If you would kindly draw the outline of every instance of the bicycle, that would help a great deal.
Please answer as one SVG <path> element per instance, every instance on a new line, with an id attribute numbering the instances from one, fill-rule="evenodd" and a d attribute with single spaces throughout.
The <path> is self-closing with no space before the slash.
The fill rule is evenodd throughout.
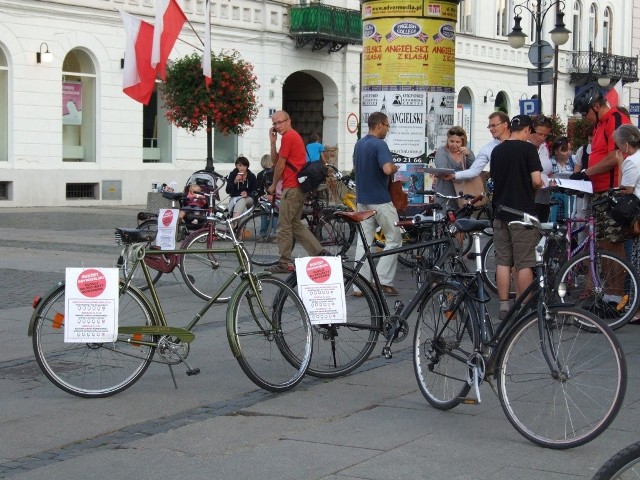
<path id="1" fill-rule="evenodd" d="M 618 452 L 613 456 L 597 471 L 592 480 L 631 480 L 640 478 L 640 440 L 626 447 Z"/>
<path id="2" fill-rule="evenodd" d="M 165 250 L 156 255 L 149 255 L 144 258 L 144 262 L 152 270 L 152 284 L 156 284 L 163 275 L 171 273 L 178 268 L 187 287 L 196 295 L 205 300 L 209 300 L 212 293 L 235 268 L 233 262 L 228 262 L 226 256 L 219 255 L 215 262 L 203 261 L 199 256 L 189 256 L 173 251 Z M 208 208 L 205 212 L 203 227 L 187 235 L 181 242 L 180 249 L 184 250 L 213 248 L 214 243 L 229 242 L 230 238 L 227 227 L 220 227 L 221 219 L 226 218 L 226 209 L 214 203 L 215 192 L 202 194 L 209 198 Z M 140 224 L 139 229 L 153 232 L 157 231 L 157 220 L 149 220 Z M 143 290 L 147 290 L 148 286 L 145 278 L 133 275 L 134 284 Z M 217 302 L 227 302 L 230 297 L 220 297 Z M 148 242 L 147 249 L 157 249 L 152 242 Z M 123 259 L 121 255 L 118 261 L 118 266 L 123 265 Z M 238 234 L 243 237 L 245 232 L 239 230 Z"/>
<path id="3" fill-rule="evenodd" d="M 356 369 L 365 362 L 373 350 L 381 333 L 386 341 L 381 353 L 386 359 L 392 358 L 391 348 L 394 341 L 403 341 L 408 335 L 409 316 L 416 311 L 423 297 L 430 291 L 433 282 L 443 270 L 465 268 L 459 254 L 459 245 L 451 233 L 420 243 L 374 252 L 365 240 L 363 229 L 360 222 L 374 216 L 375 210 L 358 212 L 336 212 L 337 216 L 356 227 L 364 246 L 364 253 L 353 268 L 342 265 L 345 292 L 351 292 L 355 287 L 360 295 L 347 294 L 346 301 L 347 322 L 313 324 L 314 355 L 307 371 L 309 375 L 322 378 L 329 378 L 344 375 Z M 373 261 L 383 256 L 407 252 L 414 249 L 433 249 L 438 254 L 421 256 L 416 268 L 420 271 L 421 282 L 407 307 L 397 299 L 391 309 L 387 302 Z M 488 228 L 488 222 L 465 219 L 455 220 L 455 227 L 458 231 L 467 232 L 474 228 Z M 371 269 L 373 283 L 369 282 L 359 272 L 366 261 Z M 294 272 L 287 279 L 287 283 L 295 290 L 297 286 L 296 276 Z M 414 224 L 422 223 L 420 219 L 413 219 Z"/>
<path id="4" fill-rule="evenodd" d="M 231 229 L 232 219 L 225 219 L 232 245 L 224 248 L 192 250 L 179 248 L 171 253 L 199 257 L 212 266 L 219 255 L 235 255 L 238 267 L 220 286 L 186 327 L 170 327 L 151 277 L 150 270 L 144 259 L 162 253 L 145 247 L 155 236 L 154 232 L 116 228 L 116 239 L 123 247 L 125 278 L 119 282 L 119 323 L 117 341 L 101 343 L 64 343 L 65 284 L 59 284 L 35 303 L 28 330 L 38 364 L 49 380 L 57 387 L 73 395 L 89 398 L 106 397 L 123 391 L 138 381 L 153 361 L 168 365 L 175 388 L 178 388 L 172 366 L 183 362 L 189 376 L 201 372 L 186 361 L 195 336 L 191 330 L 239 276 L 241 282 L 234 290 L 227 308 L 226 319 L 227 336 L 233 354 L 248 377 L 259 387 L 274 392 L 284 391 L 294 387 L 304 376 L 312 354 L 311 325 L 305 307 L 296 293 L 282 280 L 265 273 L 254 273 L 246 251 Z M 132 275 L 140 267 L 149 286 L 149 298 L 132 284 Z M 286 352 L 295 352 L 298 363 L 294 364 L 281 352 L 286 342 Z M 252 214 L 250 209 L 242 215 Z"/>
<path id="5" fill-rule="evenodd" d="M 555 449 L 571 448 L 587 443 L 602 433 L 613 420 L 621 407 L 627 385 L 627 368 L 620 344 L 611 329 L 593 314 L 567 304 L 550 304 L 549 299 L 555 297 L 546 282 L 544 256 L 548 233 L 554 229 L 553 224 L 541 224 L 535 217 L 503 206 L 502 210 L 517 215 L 523 220 L 518 223 L 540 230 L 542 237 L 536 249 L 536 274 L 533 281 L 512 306 L 506 319 L 494 328 L 486 304 L 487 300 L 480 257 L 476 256 L 476 270 L 472 275 L 454 273 L 434 287 L 421 303 L 414 335 L 414 371 L 420 390 L 431 406 L 445 411 L 461 404 L 479 404 L 481 400 L 479 387 L 485 380 L 496 393 L 508 419 L 518 432 L 537 445 Z M 473 232 L 475 254 L 481 253 L 479 234 Z M 474 395 L 467 397 L 472 388 Z"/>
<path id="6" fill-rule="evenodd" d="M 306 220 L 310 230 L 318 240 L 322 247 L 336 256 L 344 256 L 351 246 L 355 237 L 355 229 L 334 214 L 341 211 L 340 207 L 325 207 L 324 202 L 314 195 L 304 203 L 302 218 Z M 255 213 L 240 224 L 239 229 L 252 232 L 263 232 L 262 236 L 255 233 L 245 238 L 245 245 L 250 254 L 252 263 L 259 266 L 271 266 L 277 264 L 280 256 L 277 241 L 277 235 L 274 231 L 274 217 L 278 217 L 278 206 L 276 202 L 260 197 Z M 295 238 L 293 241 L 295 249 Z"/>
<path id="7" fill-rule="evenodd" d="M 550 265 L 558 269 L 554 272 L 556 285 L 563 284 L 566 289 L 566 294 L 563 298 L 564 302 L 572 303 L 593 313 L 602 319 L 614 330 L 623 326 L 632 319 L 640 306 L 640 299 L 638 281 L 638 273 L 634 266 L 626 259 L 609 252 L 597 249 L 596 230 L 594 208 L 612 200 L 614 190 L 610 190 L 609 196 L 592 203 L 592 210 L 586 219 L 572 218 L 568 214 L 560 238 L 556 239 L 555 251 L 552 251 L 547 260 Z M 577 241 L 577 235 L 582 229 L 586 229 L 587 233 L 584 239 Z M 581 225 L 579 229 L 574 229 L 575 224 Z"/>

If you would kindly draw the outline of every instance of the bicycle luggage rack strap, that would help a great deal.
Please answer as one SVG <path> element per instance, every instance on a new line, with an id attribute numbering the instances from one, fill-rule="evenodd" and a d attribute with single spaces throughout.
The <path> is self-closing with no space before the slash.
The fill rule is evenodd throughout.
<path id="1" fill-rule="evenodd" d="M 115 228 L 115 238 L 116 244 L 121 245 L 150 242 L 156 239 L 157 231 L 153 230 L 146 230 L 123 228 Z"/>

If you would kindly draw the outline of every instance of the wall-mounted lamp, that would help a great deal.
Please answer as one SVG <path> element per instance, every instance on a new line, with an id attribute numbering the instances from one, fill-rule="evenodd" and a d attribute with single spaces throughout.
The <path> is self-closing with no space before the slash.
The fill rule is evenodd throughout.
<path id="1" fill-rule="evenodd" d="M 357 84 L 351 84 L 351 88 L 350 86 L 352 92 L 355 92 L 357 89 L 358 88 Z"/>
<path id="2" fill-rule="evenodd" d="M 277 80 L 277 76 L 272 76 L 270 80 L 272 84 L 276 82 Z"/>
<path id="3" fill-rule="evenodd" d="M 523 93 L 520 98 L 520 100 L 527 100 L 528 98 L 528 97 L 527 93 Z"/>
<path id="4" fill-rule="evenodd" d="M 607 64 L 606 62 L 602 64 L 602 69 L 601 73 L 598 78 L 597 81 L 600 87 L 604 88 L 608 86 L 611 82 L 611 78 L 609 77 L 608 72 Z"/>
<path id="5" fill-rule="evenodd" d="M 39 52 L 36 52 L 36 57 L 37 63 L 48 63 L 52 62 L 53 59 L 53 55 L 49 52 L 48 45 L 46 42 L 42 42 L 40 46 L 40 48 Z M 43 53 L 43 46 L 45 47 L 45 51 Z"/>
<path id="6" fill-rule="evenodd" d="M 566 99 L 564 107 L 565 112 L 566 111 L 572 111 L 573 103 L 574 102 L 570 99 Z"/>
<path id="7" fill-rule="evenodd" d="M 489 89 L 488 89 L 484 97 L 484 103 L 488 103 L 488 101 L 493 101 L 495 100 L 495 96 L 493 90 Z"/>
<path id="8" fill-rule="evenodd" d="M 123 59 L 122 57 L 120 60 L 120 68 L 123 69 L 124 69 L 125 61 L 124 57 Z"/>

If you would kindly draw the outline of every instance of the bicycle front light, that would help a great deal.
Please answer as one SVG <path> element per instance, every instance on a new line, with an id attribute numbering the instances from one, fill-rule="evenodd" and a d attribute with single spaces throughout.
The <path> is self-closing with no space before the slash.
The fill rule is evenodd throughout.
<path id="1" fill-rule="evenodd" d="M 560 282 L 557 288 L 557 292 L 560 298 L 562 299 L 566 296 L 567 290 L 566 285 L 564 282 Z"/>

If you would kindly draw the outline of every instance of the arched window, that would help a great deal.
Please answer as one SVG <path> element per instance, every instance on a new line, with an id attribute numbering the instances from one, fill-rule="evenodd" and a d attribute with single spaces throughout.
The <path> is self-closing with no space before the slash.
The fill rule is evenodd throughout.
<path id="1" fill-rule="evenodd" d="M 512 2 L 511 0 L 496 0 L 496 7 L 497 5 L 496 13 L 496 33 L 498 37 L 506 37 L 510 33 L 512 26 L 512 19 L 513 15 Z"/>
<path id="2" fill-rule="evenodd" d="M 504 91 L 500 91 L 496 96 L 494 105 L 496 111 L 501 111 L 509 115 L 509 101 L 507 95 Z"/>
<path id="3" fill-rule="evenodd" d="M 165 114 L 166 110 L 156 88 L 153 93 L 148 105 L 143 105 L 143 129 L 142 133 L 143 155 L 143 163 L 170 163 L 172 159 L 172 132 L 171 125 L 166 118 Z"/>
<path id="4" fill-rule="evenodd" d="M 588 38 L 593 39 L 597 36 L 597 6 L 595 3 L 591 3 L 589 11 L 588 24 Z"/>
<path id="5" fill-rule="evenodd" d="M 458 19 L 457 28 L 458 32 L 467 33 L 473 33 L 472 23 L 473 3 L 471 0 L 461 0 L 459 4 L 458 13 Z"/>
<path id="6" fill-rule="evenodd" d="M 603 33 L 602 37 L 603 41 L 603 53 L 612 53 L 612 34 L 611 36 L 612 28 L 612 13 L 610 8 L 606 7 L 604 11 L 603 22 Z"/>
<path id="7" fill-rule="evenodd" d="M 9 87 L 8 82 L 8 65 L 7 58 L 2 48 L 0 48 L 0 162 L 4 162 L 8 161 L 8 101 L 9 97 L 8 92 Z"/>
<path id="8" fill-rule="evenodd" d="M 62 127 L 63 161 L 72 162 L 96 162 L 96 71 L 94 63 L 88 53 L 80 49 L 73 49 L 65 57 L 62 70 Z"/>
<path id="9" fill-rule="evenodd" d="M 572 48 L 575 51 L 580 51 L 582 47 L 581 30 L 581 6 L 579 1 L 573 1 L 572 22 L 572 33 L 573 37 Z"/>
<path id="10" fill-rule="evenodd" d="M 468 139 L 468 143 L 471 147 L 473 144 L 473 131 L 471 121 L 473 117 L 472 112 L 472 99 L 470 90 L 466 87 L 461 89 L 457 99 L 456 108 L 456 117 L 455 124 L 463 127 L 467 133 Z"/>

